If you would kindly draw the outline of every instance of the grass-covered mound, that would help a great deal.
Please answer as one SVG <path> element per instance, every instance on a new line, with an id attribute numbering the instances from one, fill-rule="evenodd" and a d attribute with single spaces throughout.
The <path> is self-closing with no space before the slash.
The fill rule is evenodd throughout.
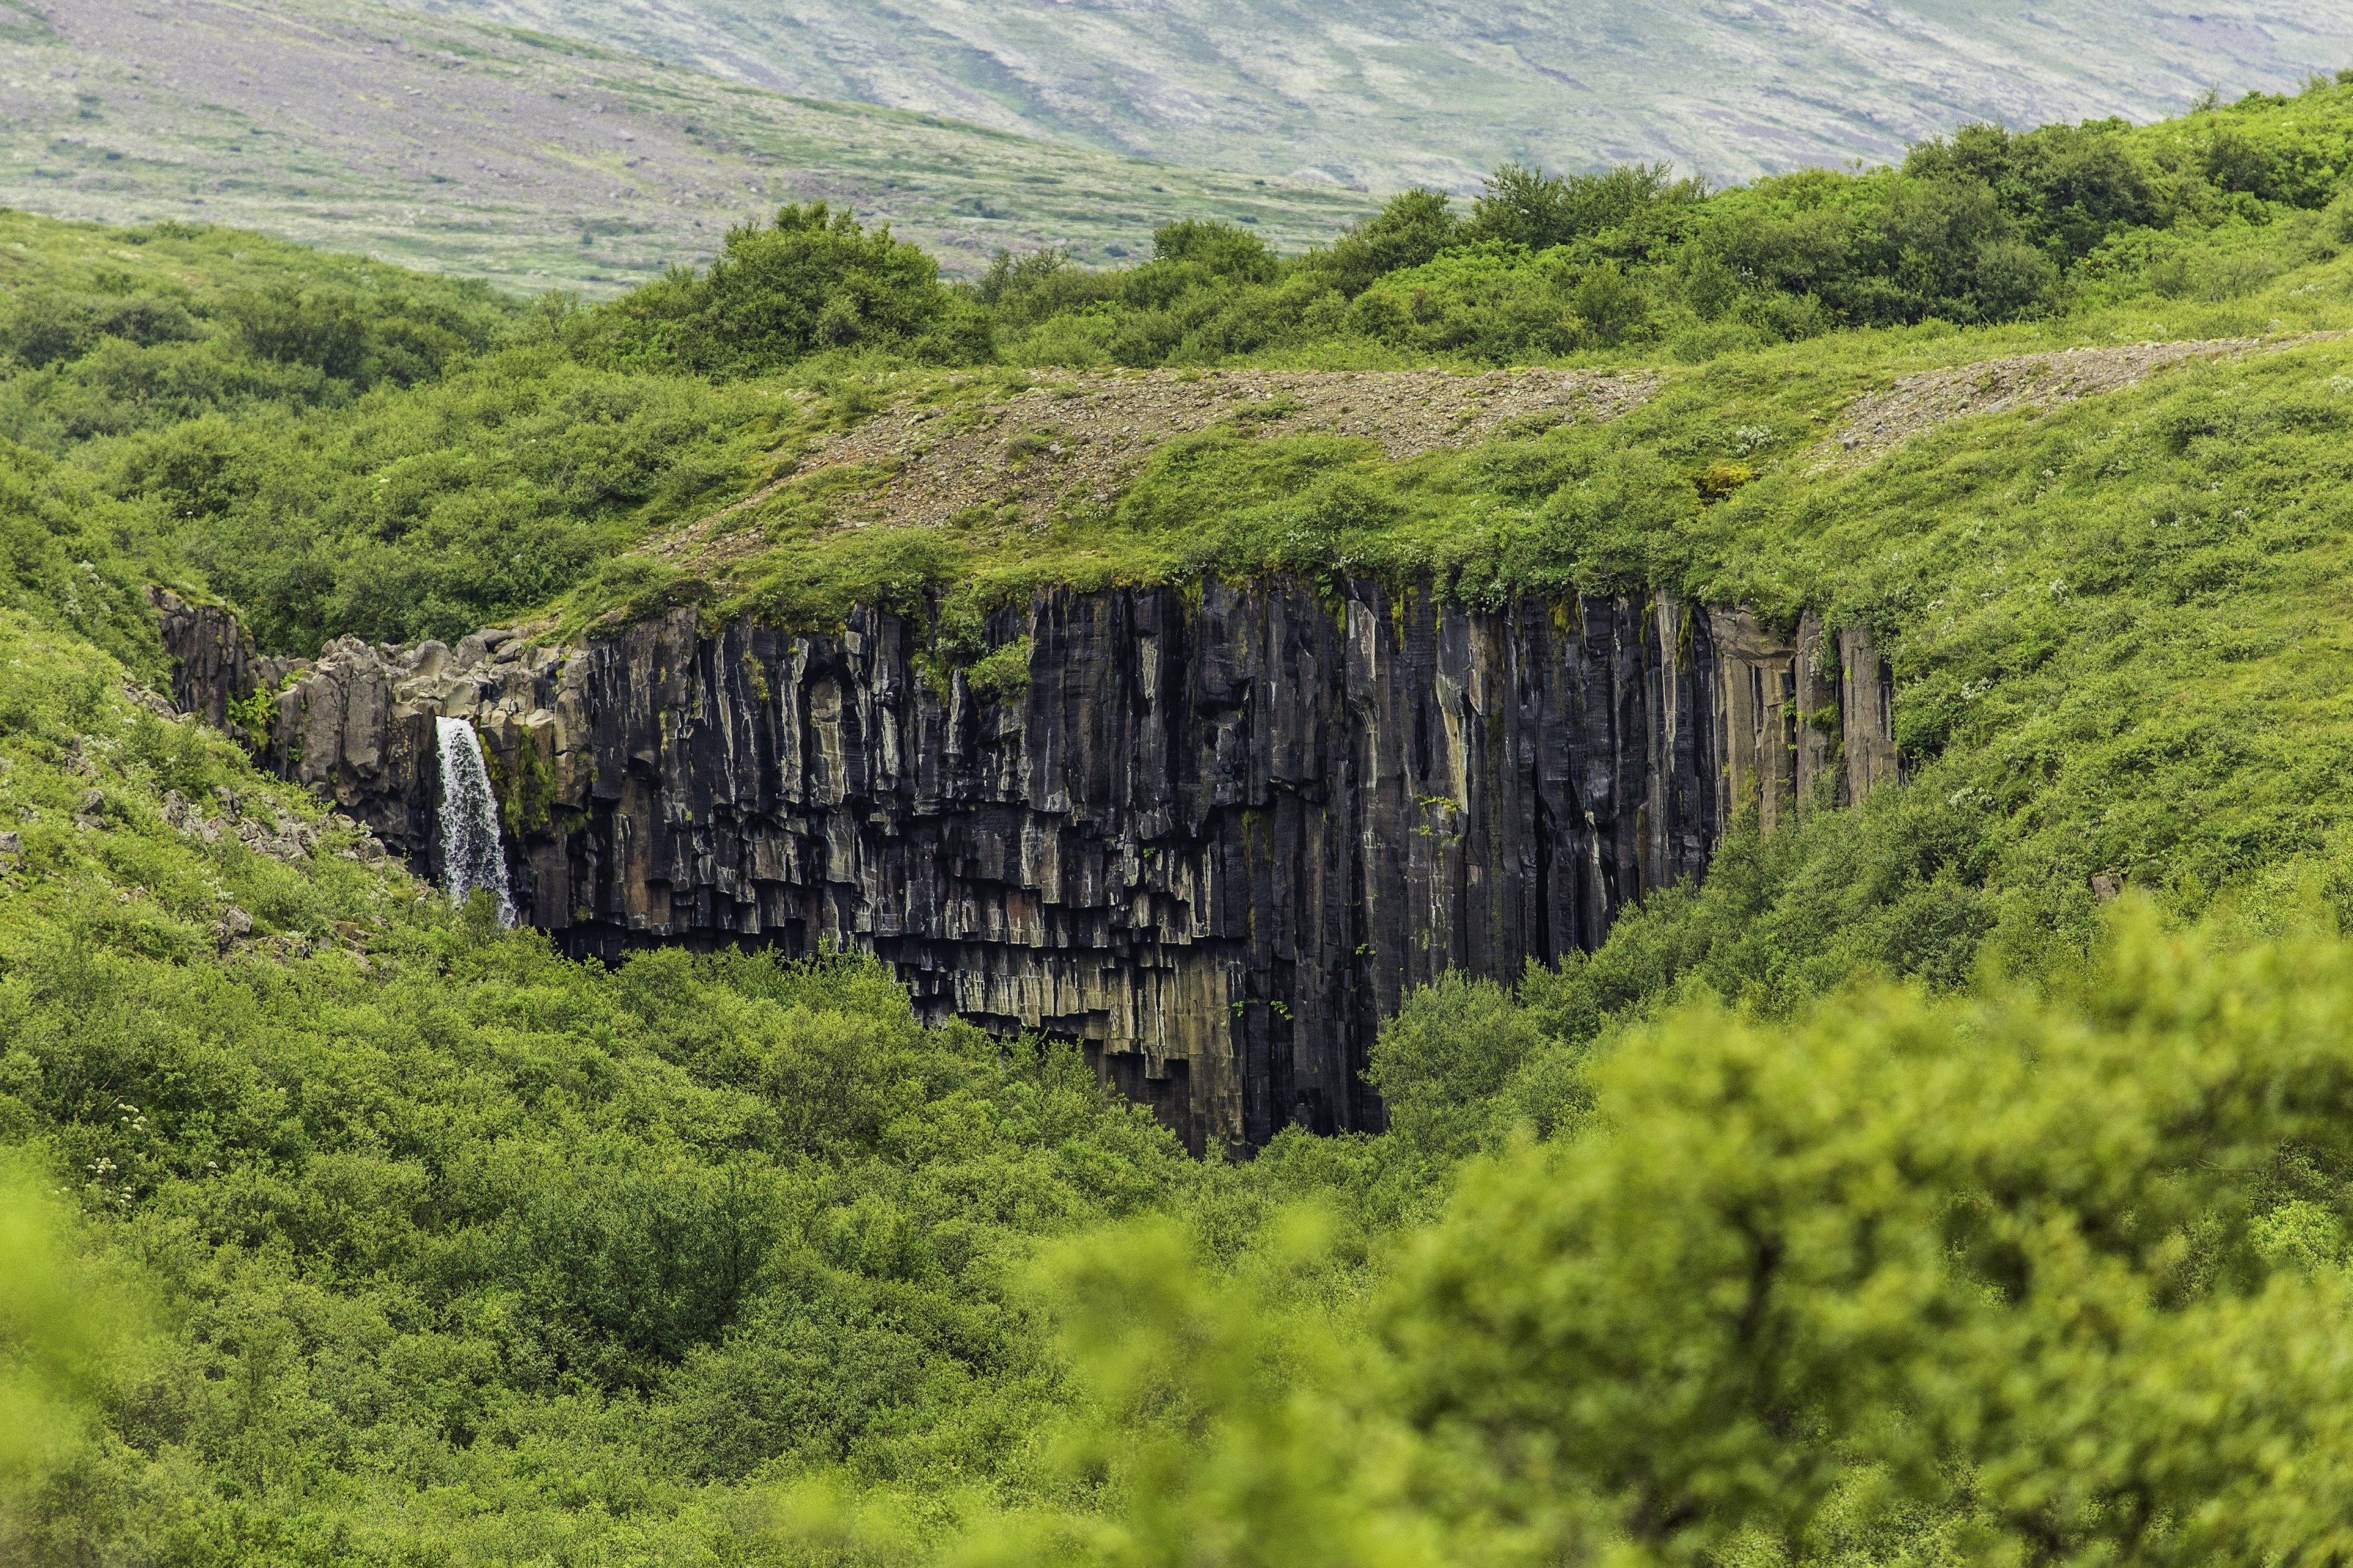
<path id="1" fill-rule="evenodd" d="M 584 620 L 682 598 L 755 603 L 771 616 L 836 616 L 846 596 L 934 598 L 947 587 L 1284 569 L 1436 575 L 1448 584 L 1708 588 L 1718 561 L 1692 542 L 1598 553 L 1583 538 L 1620 511 L 1647 532 L 1705 532 L 1712 501 L 1831 432 L 1854 397 L 1913 370 L 2084 344 L 2253 336 L 2348 327 L 2346 176 L 2353 163 L 2353 88 L 2320 82 L 2297 98 L 2254 97 L 2148 128 L 2104 123 L 2016 135 L 1980 126 L 1915 150 L 1899 169 L 1793 175 L 1713 195 L 1652 169 L 1563 179 L 1505 168 L 1468 208 L 1418 192 L 1330 246 L 1279 257 L 1242 226 L 1195 220 L 1164 227 L 1152 261 L 1092 271 L 1049 254 L 1013 258 L 976 285 L 944 284 L 933 258 L 837 211 L 794 207 L 733 232 L 720 260 L 590 310 L 555 296 L 528 305 L 472 287 L 202 226 L 108 229 L 0 214 L 0 460 L 26 512 L 48 497 L 83 521 L 75 560 L 230 598 L 269 650 L 310 654 L 325 637 L 442 637 L 555 605 Z M 1333 370 L 1550 364 L 1661 372 L 1666 385 L 1641 420 L 1457 459 L 1385 463 L 1359 442 L 1286 443 L 1281 409 L 1170 448 L 1115 506 L 973 517 L 960 531 L 841 530 L 832 525 L 881 473 L 819 472 L 740 527 L 725 574 L 625 554 L 632 546 L 795 474 L 828 437 L 898 405 L 986 422 L 1013 393 L 1087 366 L 1198 372 L 1245 363 Z M 1050 441 L 1004 454 L 1008 464 L 1054 460 Z"/>

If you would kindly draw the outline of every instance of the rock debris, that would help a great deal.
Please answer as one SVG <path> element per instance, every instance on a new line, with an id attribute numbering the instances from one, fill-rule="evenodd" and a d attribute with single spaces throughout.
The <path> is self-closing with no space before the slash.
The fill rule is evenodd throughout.
<path id="1" fill-rule="evenodd" d="M 2276 352 L 2341 333 L 2321 333 L 2274 339 L 2247 338 L 2084 348 L 1995 360 L 1898 377 L 1891 387 L 1858 398 L 1832 439 L 1830 458 L 1817 470 L 1862 464 L 1910 438 L 1959 417 L 2028 408 L 2047 408 L 2129 386 L 2168 367 L 2195 359 L 2238 358 L 2253 352 Z"/>
<path id="2" fill-rule="evenodd" d="M 764 542 L 755 531 L 729 532 L 744 511 L 828 476 L 847 481 L 828 504 L 832 521 L 849 528 L 886 524 L 943 526 L 981 511 L 998 516 L 1008 507 L 1035 522 L 1071 504 L 1108 506 L 1118 499 L 1153 452 L 1172 439 L 1224 423 L 1257 434 L 1352 437 L 1374 443 L 1388 460 L 1476 445 L 1512 425 L 1612 420 L 1646 401 L 1662 382 L 1658 373 L 1521 370 L 1467 374 L 1441 371 L 1328 372 L 1233 370 L 1084 374 L 1057 379 L 997 401 L 939 405 L 905 402 L 810 449 L 782 478 L 744 500 L 651 542 L 649 552 L 673 563 L 712 568 L 757 552 Z"/>

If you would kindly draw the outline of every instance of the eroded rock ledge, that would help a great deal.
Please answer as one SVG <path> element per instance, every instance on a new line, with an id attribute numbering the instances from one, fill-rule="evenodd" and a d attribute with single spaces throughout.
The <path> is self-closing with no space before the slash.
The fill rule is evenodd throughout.
<path id="1" fill-rule="evenodd" d="M 158 595 L 181 707 L 228 723 L 231 701 L 283 684 L 257 748 L 268 767 L 329 795 L 426 873 L 438 864 L 437 716 L 475 722 L 501 800 L 517 908 L 575 953 L 608 955 L 651 942 L 870 949 L 899 967 L 923 1012 L 1080 1037 L 1106 1075 L 1199 1150 L 1244 1154 L 1292 1121 L 1323 1131 L 1378 1128 L 1382 1109 L 1360 1075 L 1379 1022 L 1410 988 L 1452 967 L 1500 977 L 1599 942 L 1620 909 L 1649 889 L 1701 874 L 1736 803 L 1756 799 L 1768 831 L 1809 798 L 1855 799 L 1895 773 L 1887 684 L 1867 631 L 1772 633 L 1744 614 L 1700 611 L 1667 597 L 1522 602 L 1483 614 L 1357 582 L 1331 596 L 1293 581 L 1041 595 L 991 619 L 992 647 L 1029 646 L 1028 677 L 979 691 L 965 672 L 929 667 L 913 626 L 893 615 L 860 610 L 838 634 L 803 636 L 741 623 L 707 634 L 686 610 L 571 648 L 533 647 L 500 631 L 397 648 L 339 640 L 311 662 L 259 659 L 227 614 Z"/>

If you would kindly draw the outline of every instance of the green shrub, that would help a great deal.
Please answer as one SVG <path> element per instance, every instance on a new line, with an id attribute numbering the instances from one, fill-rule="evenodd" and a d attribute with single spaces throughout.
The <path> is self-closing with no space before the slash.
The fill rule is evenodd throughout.
<path id="1" fill-rule="evenodd" d="M 1640 231 L 1648 241 L 1678 237 L 1688 210 L 1705 199 L 1705 185 L 1696 179 L 1674 181 L 1669 165 L 1630 165 L 1592 175 L 1546 175 L 1540 171 L 1507 162 L 1488 177 L 1473 205 L 1465 237 L 1473 241 L 1491 239 L 1535 250 L 1573 244 L 1615 231 Z"/>
<path id="2" fill-rule="evenodd" d="M 1381 1330 L 1399 1363 L 1400 1412 L 1430 1442 L 1449 1521 L 1524 1529 L 1553 1553 L 1626 1539 L 1671 1562 L 1720 1549 L 1753 1531 L 1810 1561 L 1862 1536 L 1926 1551 L 1937 1540 L 2131 1555 L 2159 1528 L 2170 1549 L 2259 1557 L 2332 1534 L 2349 1459 L 2325 1351 L 2345 1306 L 2341 1233 L 2313 1219 L 2343 1201 L 2342 1098 L 2353 1090 L 2340 984 L 2335 944 L 2306 942 L 2227 958 L 2161 938 L 2133 924 L 2083 986 L 2054 999 L 1929 1005 L 1885 992 L 1847 998 L 1787 1034 L 1689 1009 L 1625 1040 L 1596 1071 L 1597 1126 L 1574 1142 L 1483 1171 L 1401 1281 Z"/>
<path id="3" fill-rule="evenodd" d="M 821 351 L 870 347 L 895 350 L 932 363 L 969 363 L 993 358 L 990 321 L 985 311 L 940 283 L 937 263 L 912 243 L 892 239 L 886 226 L 869 233 L 845 210 L 835 212 L 821 203 L 783 206 L 770 224 L 747 223 L 729 230 L 720 257 L 701 275 L 681 268 L 615 303 L 576 317 L 566 331 L 576 352 L 593 362 L 618 366 L 679 369 L 718 377 L 740 377 L 779 369 Z"/>
<path id="4" fill-rule="evenodd" d="M 1398 194 L 1388 200 L 1379 215 L 1338 238 L 1326 251 L 1312 252 L 1301 260 L 1303 266 L 1327 276 L 1341 294 L 1351 299 L 1388 274 L 1422 266 L 1461 241 L 1461 222 L 1444 193 L 1416 187 Z"/>
<path id="5" fill-rule="evenodd" d="M 2098 962 L 2063 986 L 1931 1001 L 1908 989 L 1861 986 L 1772 1026 L 1705 1003 L 1678 1006 L 1616 1039 L 1580 1070 L 1591 1110 L 1561 1135 L 1461 1166 L 1452 1204 L 1364 1289 L 1351 1289 L 1347 1234 L 1329 1207 L 1293 1208 L 1229 1266 L 1163 1223 L 1064 1247 L 1047 1282 L 1079 1373 L 1094 1396 L 1068 1457 L 1105 1478 L 1108 1519 L 1027 1519 L 989 1537 L 995 1561 L 1063 1562 L 1075 1537 L 1084 1560 L 1177 1563 L 1222 1549 L 1291 1563 L 1878 1561 L 2044 1552 L 2124 1562 L 2254 1560 L 2323 1549 L 2338 1535 L 2353 1446 L 2343 1420 L 2348 1111 L 2353 1107 L 2346 948 L 2308 934 L 2239 951 L 2161 934 L 2142 909 L 2109 923 Z M 1499 997 L 1450 982 L 1411 1026 L 1449 1037 L 1436 1058 L 1466 1095 L 1493 1083 Z"/>
<path id="6" fill-rule="evenodd" d="M 1031 639 L 1026 637 L 998 647 L 974 663 L 965 672 L 968 690 L 983 700 L 1003 702 L 1013 699 L 1027 691 L 1030 679 Z"/>

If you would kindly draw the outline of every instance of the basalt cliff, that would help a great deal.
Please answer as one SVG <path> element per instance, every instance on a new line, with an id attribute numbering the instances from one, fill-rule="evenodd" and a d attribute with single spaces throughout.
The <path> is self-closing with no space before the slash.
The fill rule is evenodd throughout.
<path id="1" fill-rule="evenodd" d="M 861 610 L 823 634 L 702 624 L 687 609 L 560 647 L 488 629 L 451 646 L 332 643 L 316 660 L 261 659 L 227 613 L 156 595 L 180 706 L 225 726 L 243 719 L 264 764 L 329 796 L 427 875 L 440 865 L 437 717 L 474 723 L 497 791 L 518 917 L 584 956 L 660 942 L 871 950 L 898 968 L 923 1013 L 1078 1037 L 1110 1081 L 1153 1110 L 1197 1151 L 1244 1154 L 1292 1122 L 1324 1131 L 1379 1127 L 1379 1100 L 1360 1076 L 1379 1022 L 1410 988 L 1452 968 L 1502 977 L 1599 942 L 1629 900 L 1703 871 L 1731 814 L 1753 801 L 1767 831 L 1808 801 L 1856 799 L 1896 773 L 1887 681 L 1867 630 L 1762 626 L 1750 616 L 1652 596 L 1517 602 L 1482 612 L 1364 581 L 1334 590 L 1277 579 L 1184 590 L 1044 591 L 991 618 L 992 679 L 940 665 L 908 618 Z"/>

